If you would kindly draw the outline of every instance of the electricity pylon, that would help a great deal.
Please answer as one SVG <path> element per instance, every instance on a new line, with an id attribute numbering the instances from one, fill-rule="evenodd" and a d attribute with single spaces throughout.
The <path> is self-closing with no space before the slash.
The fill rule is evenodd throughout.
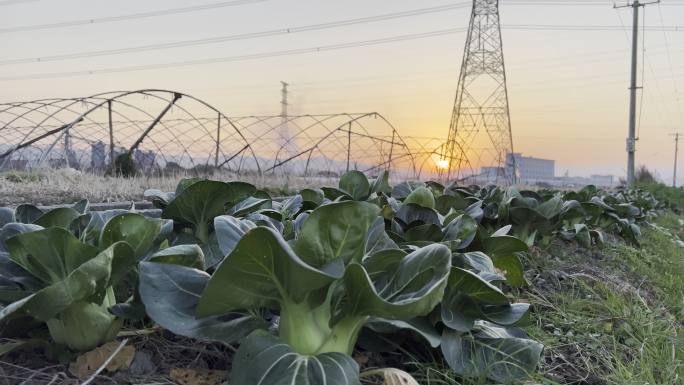
<path id="1" fill-rule="evenodd" d="M 281 137 L 282 146 L 286 151 L 286 155 L 290 156 L 289 155 L 289 149 L 293 146 L 290 142 L 291 138 L 288 125 L 288 88 L 289 84 L 281 80 L 282 89 L 281 87 L 281 124 L 279 129 Z"/>
<path id="2" fill-rule="evenodd" d="M 447 161 L 446 179 L 461 179 L 478 175 L 482 167 L 491 167 L 488 172 L 494 171 L 493 180 L 498 183 L 516 183 L 516 169 L 511 126 L 499 14 L 499 0 L 473 0 L 472 10 L 449 131 L 442 162 Z"/>
<path id="3" fill-rule="evenodd" d="M 281 123 L 278 129 L 280 137 L 281 147 L 276 156 L 276 162 L 279 160 L 289 159 L 297 154 L 297 146 L 296 139 L 290 131 L 290 118 L 288 112 L 288 88 L 289 84 L 281 80 L 282 89 L 281 87 Z M 288 172 L 289 172 L 290 164 L 289 164 L 282 168 Z"/>

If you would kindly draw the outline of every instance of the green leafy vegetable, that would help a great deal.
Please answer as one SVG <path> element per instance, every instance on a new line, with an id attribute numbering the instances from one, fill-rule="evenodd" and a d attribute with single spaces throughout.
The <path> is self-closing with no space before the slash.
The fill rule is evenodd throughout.
<path id="1" fill-rule="evenodd" d="M 0 321 L 16 314 L 24 314 L 46 323 L 53 339 L 57 342 L 76 350 L 89 350 L 114 337 L 118 331 L 121 323 L 106 310 L 115 303 L 112 287 L 135 264 L 135 254 L 126 242 L 116 242 L 100 253 L 93 247 L 82 243 L 64 228 L 55 227 L 16 235 L 6 241 L 12 261 L 34 277 L 40 286 L 35 288 L 34 292 L 6 305 L 0 312 Z"/>

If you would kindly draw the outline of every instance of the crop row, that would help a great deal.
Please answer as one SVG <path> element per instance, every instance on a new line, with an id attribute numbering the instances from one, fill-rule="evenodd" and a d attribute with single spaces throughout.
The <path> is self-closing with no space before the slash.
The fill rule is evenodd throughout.
<path id="1" fill-rule="evenodd" d="M 46 326 L 52 341 L 72 351 L 87 351 L 115 338 L 126 320 L 153 322 L 176 334 L 200 340 L 240 344 L 232 365 L 231 382 L 238 385 L 277 384 L 359 384 L 359 367 L 351 354 L 361 345 L 365 350 L 396 348 L 437 350 L 456 373 L 504 382 L 525 378 L 536 369 L 544 346 L 528 338 L 519 327 L 530 320 L 530 304 L 513 302 L 505 287 L 525 287 L 522 259 L 531 245 L 545 247 L 555 236 L 590 247 L 603 242 L 605 233 L 612 233 L 638 245 L 639 226 L 662 206 L 649 194 L 636 190 L 605 192 L 589 186 L 577 192 L 537 191 L 410 182 L 389 186 L 387 172 L 372 180 L 356 170 L 342 176 L 337 188 L 306 189 L 279 202 L 247 183 L 188 179 L 181 181 L 174 193 L 148 189 L 144 195 L 162 210 L 162 219 L 150 219 L 132 210 L 89 211 L 87 201 L 45 212 L 30 204 L 0 210 L 0 326 L 3 338 L 25 336 Z M 393 344 L 378 343 L 380 335 L 388 335 Z"/>

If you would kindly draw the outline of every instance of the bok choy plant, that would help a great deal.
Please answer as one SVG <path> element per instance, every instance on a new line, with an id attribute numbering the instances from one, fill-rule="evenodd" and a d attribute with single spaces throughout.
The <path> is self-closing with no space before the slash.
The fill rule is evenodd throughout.
<path id="1" fill-rule="evenodd" d="M 116 303 L 112 286 L 125 275 L 136 262 L 133 250 L 125 241 L 115 242 L 100 252 L 96 247 L 81 242 L 67 230 L 59 227 L 37 230 L 25 227 L 17 229 L 20 233 L 4 241 L 7 251 L 0 254 L 0 280 L 3 284 L 0 293 L 0 302 L 7 304 L 0 311 L 0 324 L 13 318 L 27 316 L 46 323 L 53 341 L 75 350 L 89 350 L 115 337 L 121 326 L 121 322 L 107 310 Z M 15 224 L 15 226 L 36 226 Z"/>
<path id="2" fill-rule="evenodd" d="M 217 238 L 239 238 L 212 275 L 188 266 L 148 261 L 140 263 L 140 294 L 148 315 L 163 327 L 178 334 L 200 339 L 241 343 L 233 363 L 231 382 L 239 385 L 292 384 L 360 384 L 358 364 L 351 357 L 362 328 L 386 332 L 404 328 L 422 333 L 432 348 L 442 346 L 447 361 L 466 375 L 490 375 L 493 360 L 509 355 L 518 371 L 501 370 L 491 378 L 514 378 L 536 367 L 542 346 L 498 325 L 512 325 L 522 319 L 529 306 L 511 304 L 498 288 L 463 263 L 463 256 L 452 252 L 446 244 L 438 243 L 400 248 L 386 235 L 380 206 L 355 200 L 324 204 L 310 212 L 297 229 L 294 239 L 287 241 L 279 231 L 236 218 L 215 217 Z M 476 368 L 460 367 L 458 350 L 476 352 Z M 500 279 L 486 255 L 477 266 Z M 365 198 L 365 189 L 350 188 L 358 198 Z M 420 332 L 413 323 L 420 323 L 433 331 Z"/>
<path id="3" fill-rule="evenodd" d="M 115 285 L 131 273 L 137 262 L 149 256 L 157 246 L 163 227 L 171 228 L 171 224 L 155 219 L 149 219 L 137 213 L 121 210 L 86 213 L 87 201 L 76 205 L 82 207 L 77 212 L 75 208 L 59 208 L 44 212 L 32 205 L 21 205 L 16 209 L 12 219 L 18 221 L 5 224 L 0 230 L 0 306 L 0 328 L 7 324 L 29 318 L 46 323 L 53 341 L 74 350 L 88 350 L 112 339 L 117 335 L 122 323 L 111 311 L 117 303 L 114 290 Z M 52 226 L 44 228 L 37 223 Z"/>

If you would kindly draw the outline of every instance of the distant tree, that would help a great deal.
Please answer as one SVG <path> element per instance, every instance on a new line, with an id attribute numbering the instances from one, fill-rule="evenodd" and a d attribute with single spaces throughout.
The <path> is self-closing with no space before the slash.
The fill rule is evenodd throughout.
<path id="1" fill-rule="evenodd" d="M 333 171 L 320 171 L 316 173 L 316 176 L 320 177 L 335 178 L 339 177 L 339 174 Z"/>
<path id="2" fill-rule="evenodd" d="M 121 154 L 116 157 L 114 162 L 113 169 L 111 167 L 107 170 L 106 175 L 113 176 L 122 177 L 126 178 L 133 177 L 137 174 L 138 170 L 137 164 L 133 158 L 130 153 L 126 152 Z"/>
<path id="3" fill-rule="evenodd" d="M 200 176 L 211 176 L 213 175 L 215 171 L 215 167 L 210 165 L 202 164 L 194 166 L 191 170 L 193 175 Z"/>
<path id="4" fill-rule="evenodd" d="M 163 172 L 166 175 L 173 175 L 173 176 L 184 173 L 185 169 L 176 162 L 170 161 L 168 162 L 167 162 Z"/>
<path id="5" fill-rule="evenodd" d="M 642 165 L 637 169 L 635 177 L 636 178 L 636 182 L 640 184 L 649 184 L 656 183 L 657 181 L 655 176 L 654 173 L 649 170 L 645 165 Z"/>

